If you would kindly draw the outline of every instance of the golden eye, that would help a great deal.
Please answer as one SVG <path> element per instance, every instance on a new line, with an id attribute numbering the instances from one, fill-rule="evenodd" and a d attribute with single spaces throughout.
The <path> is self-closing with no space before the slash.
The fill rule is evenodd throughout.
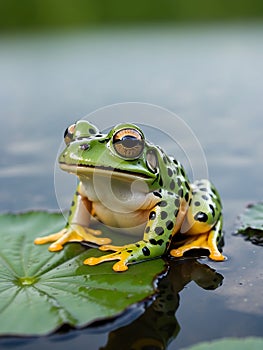
<path id="1" fill-rule="evenodd" d="M 64 140 L 67 146 L 72 140 L 73 138 L 73 136 L 75 129 L 76 124 L 73 124 L 71 125 L 65 130 L 64 135 Z"/>
<path id="2" fill-rule="evenodd" d="M 143 151 L 144 146 L 144 142 L 143 138 L 141 134 L 138 130 L 134 129 L 128 129 L 130 128 L 126 129 L 123 129 L 117 132 L 116 133 L 113 138 L 113 144 L 114 148 L 118 155 L 119 155 L 124 158 L 130 159 L 134 159 L 139 158 Z"/>

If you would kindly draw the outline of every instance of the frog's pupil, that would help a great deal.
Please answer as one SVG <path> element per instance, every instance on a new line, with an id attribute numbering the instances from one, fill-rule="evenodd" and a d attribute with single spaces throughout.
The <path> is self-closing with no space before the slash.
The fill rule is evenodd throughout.
<path id="1" fill-rule="evenodd" d="M 141 139 L 139 139 L 135 136 L 130 134 L 126 134 L 119 138 L 115 137 L 113 140 L 114 147 L 116 152 L 121 156 L 127 158 L 127 159 L 138 158 L 142 152 L 144 147 L 144 141 Z"/>
<path id="2" fill-rule="evenodd" d="M 126 135 L 128 136 L 124 136 L 121 141 L 118 141 L 122 143 L 124 147 L 129 148 L 130 148 L 134 147 L 140 143 L 140 140 L 136 139 L 134 136 Z"/>

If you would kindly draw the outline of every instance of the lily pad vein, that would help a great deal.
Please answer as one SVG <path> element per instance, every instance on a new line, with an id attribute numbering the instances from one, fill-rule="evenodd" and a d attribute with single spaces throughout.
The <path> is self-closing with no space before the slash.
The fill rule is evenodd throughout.
<path id="1" fill-rule="evenodd" d="M 6 268 L 14 277 L 18 277 L 18 275 L 15 269 L 12 265 L 8 260 L 4 254 L 0 251 L 0 258 L 2 262 L 2 263 Z"/>

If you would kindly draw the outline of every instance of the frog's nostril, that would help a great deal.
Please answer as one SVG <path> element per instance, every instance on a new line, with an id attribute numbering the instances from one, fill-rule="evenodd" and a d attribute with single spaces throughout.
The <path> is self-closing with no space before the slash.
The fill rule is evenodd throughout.
<path id="1" fill-rule="evenodd" d="M 80 149 L 84 151 L 89 149 L 90 145 L 89 147 L 89 144 L 85 143 L 81 145 L 80 144 Z"/>

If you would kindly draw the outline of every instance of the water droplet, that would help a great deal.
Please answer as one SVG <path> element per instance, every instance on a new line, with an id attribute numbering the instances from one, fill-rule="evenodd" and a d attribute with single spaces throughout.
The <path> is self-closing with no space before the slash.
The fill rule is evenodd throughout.
<path id="1" fill-rule="evenodd" d="M 24 286 L 29 286 L 34 284 L 35 282 L 36 284 L 37 278 L 35 277 L 25 276 L 27 277 L 22 277 L 18 278 L 18 284 Z"/>

